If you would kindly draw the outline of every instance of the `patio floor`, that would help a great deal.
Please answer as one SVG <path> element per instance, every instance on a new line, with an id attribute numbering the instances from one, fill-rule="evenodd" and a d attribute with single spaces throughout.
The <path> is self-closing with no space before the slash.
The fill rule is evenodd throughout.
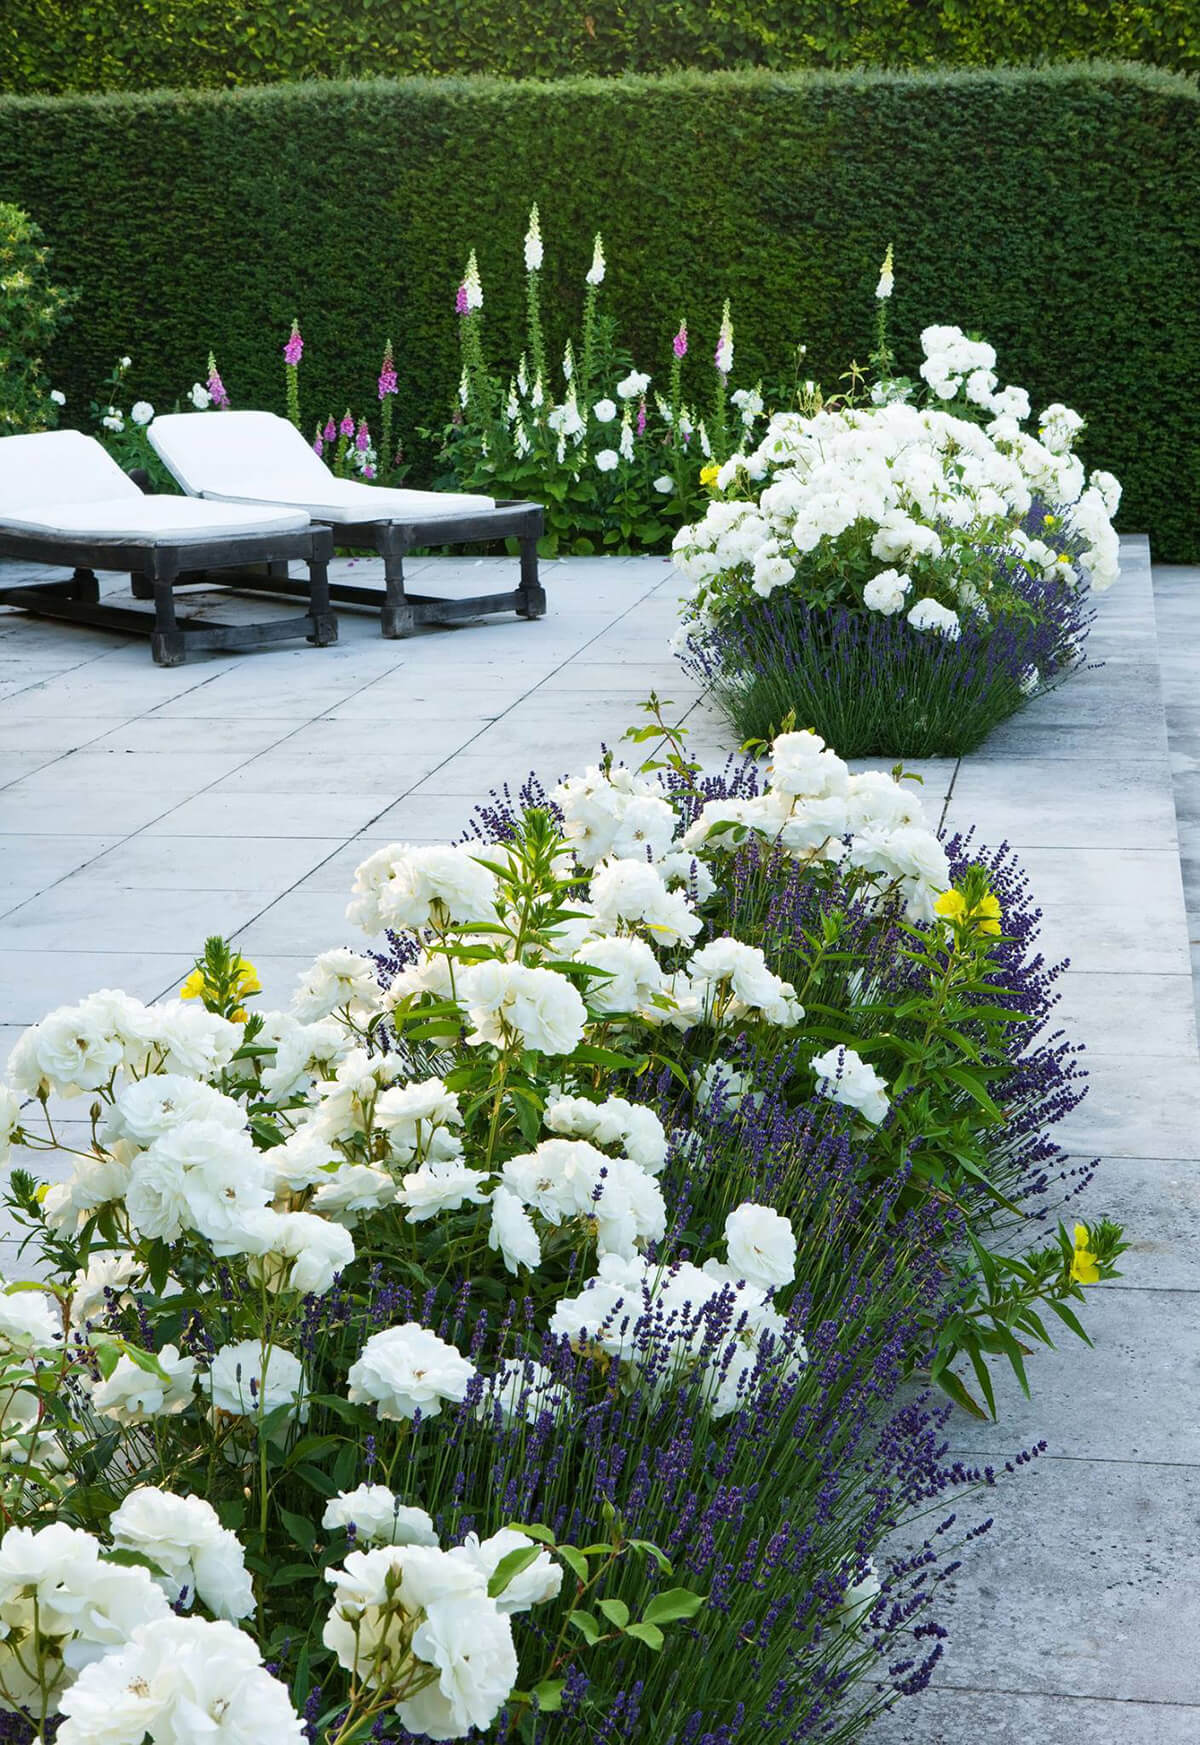
<path id="1" fill-rule="evenodd" d="M 1200 1662 L 1195 1653 L 1200 1585 L 1200 1302 L 1193 1258 L 1200 1225 L 1200 1090 L 1187 923 L 1160 671 L 1184 694 L 1179 721 L 1185 857 L 1200 858 L 1200 712 L 1189 699 L 1185 636 L 1200 625 L 1200 578 L 1162 578 L 1172 628 L 1160 662 L 1147 544 L 1127 539 L 1123 581 L 1100 602 L 1091 668 L 1032 705 L 967 762 L 924 765 L 928 809 L 1020 850 L 1044 910 L 1047 954 L 1071 956 L 1061 1007 L 1064 1026 L 1087 1045 L 1092 1091 L 1062 1137 L 1076 1154 L 1106 1159 L 1082 1212 L 1125 1218 L 1133 1242 L 1122 1281 L 1094 1295 L 1087 1318 L 1098 1349 L 1067 1345 L 1032 1360 L 1033 1404 L 1006 1388 L 998 1427 L 954 1421 L 952 1447 L 998 1462 L 1043 1436 L 1049 1453 L 962 1515 L 996 1514 L 996 1530 L 971 1549 L 943 1619 L 952 1633 L 936 1687 L 871 1735 L 894 1745 L 1024 1744 L 1032 1736 L 1067 1745 L 1186 1745 L 1200 1738 Z M 507 617 L 384 643 L 372 616 L 345 611 L 337 647 L 283 646 L 158 670 L 143 643 L 0 610 L 0 1053 L 47 1008 L 108 984 L 150 999 L 173 991 L 208 932 L 230 932 L 262 972 L 267 1003 L 285 1003 L 296 974 L 319 950 L 351 939 L 343 915 L 354 866 L 377 845 L 455 837 L 490 786 L 577 767 L 618 740 L 652 687 L 687 713 L 698 754 L 715 759 L 732 743 L 666 651 L 677 585 L 664 559 L 585 559 L 545 565 L 550 616 L 535 625 Z M 480 592 L 486 564 L 431 558 L 411 571 L 438 591 Z M 0 1242 L 0 1272 L 18 1271 L 11 1243 Z"/>

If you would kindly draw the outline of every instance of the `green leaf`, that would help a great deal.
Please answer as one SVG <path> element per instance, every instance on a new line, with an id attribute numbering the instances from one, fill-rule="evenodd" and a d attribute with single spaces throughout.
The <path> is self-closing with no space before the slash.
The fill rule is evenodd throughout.
<path id="1" fill-rule="evenodd" d="M 502 1594 L 514 1578 L 534 1563 L 543 1553 L 542 1548 L 536 1543 L 514 1549 L 500 1560 L 489 1581 L 487 1590 L 490 1597 L 495 1598 Z"/>
<path id="2" fill-rule="evenodd" d="M 622 1601 L 618 1599 L 602 1599 L 597 1602 L 597 1608 L 613 1624 L 622 1629 L 628 1624 L 630 1617 L 629 1607 Z"/>
<path id="3" fill-rule="evenodd" d="M 589 1578 L 589 1567 L 586 1557 L 574 1547 L 566 1545 L 560 1545 L 556 1548 L 558 1554 L 576 1576 L 580 1583 L 586 1585 Z"/>
<path id="4" fill-rule="evenodd" d="M 539 1711 L 545 1713 L 553 1713 L 561 1709 L 561 1700 L 566 1681 L 565 1679 L 547 1679 L 535 1686 L 532 1693 Z"/>
<path id="5" fill-rule="evenodd" d="M 506 1530 L 515 1531 L 551 1547 L 557 1546 L 555 1536 L 549 1528 L 539 1523 L 525 1524 L 514 1522 L 506 1523 Z"/>
<path id="6" fill-rule="evenodd" d="M 280 1508 L 278 1512 L 281 1522 L 295 1543 L 299 1544 L 305 1551 L 312 1552 L 316 1543 L 317 1534 L 313 1522 L 305 1516 Z"/>
<path id="7" fill-rule="evenodd" d="M 662 1630 L 652 1623 L 644 1622 L 630 1624 L 624 1633 L 628 1636 L 633 1637 L 642 1642 L 656 1652 L 660 1651 L 664 1644 L 665 1639 Z"/>
<path id="8" fill-rule="evenodd" d="M 603 1633 L 598 1621 L 591 1612 L 584 1610 L 572 1610 L 568 1616 L 568 1622 L 577 1629 L 589 1644 L 593 1645 L 599 1641 Z"/>
<path id="9" fill-rule="evenodd" d="M 643 1611 L 643 1622 L 650 1624 L 662 1624 L 695 1616 L 706 1605 L 706 1596 L 698 1595 L 684 1588 L 673 1588 L 655 1597 Z"/>

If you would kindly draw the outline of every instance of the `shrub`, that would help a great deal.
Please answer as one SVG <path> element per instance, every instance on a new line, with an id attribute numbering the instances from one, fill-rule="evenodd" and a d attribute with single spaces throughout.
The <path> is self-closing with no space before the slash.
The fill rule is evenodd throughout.
<path id="1" fill-rule="evenodd" d="M 49 250 L 43 245 L 42 232 L 19 207 L 0 201 L 0 436 L 50 429 L 57 423 L 59 405 L 65 401 L 61 391 L 51 388 L 43 353 L 63 322 L 72 297 L 50 281 Z"/>
<path id="2" fill-rule="evenodd" d="M 922 333 L 924 405 L 912 381 L 893 374 L 885 311 L 894 285 L 890 250 L 879 282 L 878 374 L 869 392 L 825 401 L 814 383 L 806 384 L 800 411 L 775 415 L 758 447 L 713 469 L 717 494 L 700 520 L 677 534 L 674 551 L 693 588 L 683 607 L 684 659 L 710 686 L 743 739 L 772 736 L 786 720 L 804 719 L 855 754 L 957 755 L 974 748 L 990 727 L 1081 658 L 1088 623 L 1087 594 L 1110 586 L 1118 574 L 1118 541 L 1110 519 L 1121 499 L 1118 480 L 1099 469 L 1089 477 L 1073 448 L 1084 421 L 1059 401 L 1040 412 L 1036 435 L 1023 427 L 1032 409 L 1025 389 L 999 386 L 994 348 L 951 327 L 931 326 Z"/>
<path id="3" fill-rule="evenodd" d="M 1195 84 L 1144 68 L 1076 66 L 1018 72 L 687 75 L 651 80 L 503 84 L 487 80 L 292 86 L 231 93 L 0 101 L 0 184 L 46 228 L 61 276 L 86 290 L 89 320 L 70 329 L 52 359 L 72 405 L 85 405 L 110 356 L 133 354 L 138 397 L 167 406 L 215 348 L 235 403 L 283 410 L 277 343 L 298 313 L 305 325 L 308 418 L 374 404 L 380 348 L 395 340 L 397 430 L 445 424 L 461 375 L 452 299 L 468 250 L 477 246 L 496 354 L 517 360 L 527 315 L 518 265 L 532 199 L 554 244 L 541 284 L 547 351 L 560 357 L 598 229 L 613 261 L 604 292 L 619 335 L 637 359 L 654 360 L 680 314 L 694 335 L 715 336 L 726 296 L 737 314 L 739 380 L 775 382 L 804 341 L 805 373 L 828 382 L 873 346 L 870 293 L 881 248 L 891 239 L 902 270 L 895 300 L 900 331 L 947 318 L 988 334 L 1039 405 L 1061 396 L 1088 418 L 1088 449 L 1125 482 L 1124 526 L 1151 531 L 1159 558 L 1188 558 L 1200 523 L 1192 383 L 1200 377 L 1200 314 L 1193 296 L 1200 222 L 1200 153 Z M 683 398 L 708 403 L 711 350 L 684 360 Z M 433 476 L 431 456 L 414 452 L 414 480 Z"/>
<path id="4" fill-rule="evenodd" d="M 589 770 L 549 799 L 497 815 L 487 848 L 384 848 L 359 867 L 348 917 L 379 942 L 373 957 L 335 949 L 303 975 L 290 1013 L 253 1014 L 254 966 L 212 939 L 175 1002 L 149 1006 L 109 989 L 51 1015 L 16 1043 L 0 1100 L 0 1135 L 46 1146 L 16 1096 L 88 1099 L 95 1139 L 48 1191 L 16 1171 L 12 1201 L 43 1257 L 47 1288 L 0 1291 L 0 1398 L 4 1435 L 0 1705 L 28 1715 L 24 1744 L 60 1709 L 62 1745 L 110 1739 L 116 1702 L 134 1731 L 168 1734 L 199 1709 L 247 1739 L 465 1737 L 592 1739 L 651 1728 L 676 1738 L 803 1742 L 854 1735 L 879 1708 L 922 1688 L 941 1651 L 934 1565 L 949 1519 L 911 1564 L 885 1560 L 880 1541 L 903 1516 L 984 1473 L 941 1462 L 941 1415 L 897 1391 L 927 1364 L 943 1379 L 962 1349 L 987 1395 L 987 1352 L 1022 1362 L 1020 1339 L 1044 1337 L 1039 1305 L 1072 1327 L 1083 1282 L 1112 1275 L 1120 1232 L 1101 1224 L 972 1266 L 957 1255 L 962 1235 L 1050 1185 L 1045 1121 L 1072 1104 L 1070 1053 L 1038 1036 L 1052 980 L 1027 950 L 1031 917 L 1013 881 L 976 866 L 939 897 L 952 869 L 909 798 L 886 777 L 854 778 L 808 735 L 779 741 L 764 795 L 749 770 L 698 787 L 682 758 L 662 783 L 621 769 Z M 790 985 L 755 938 L 802 970 Z M 833 821 L 820 787 L 840 793 L 846 816 Z M 844 870 L 829 829 L 846 828 Z"/>

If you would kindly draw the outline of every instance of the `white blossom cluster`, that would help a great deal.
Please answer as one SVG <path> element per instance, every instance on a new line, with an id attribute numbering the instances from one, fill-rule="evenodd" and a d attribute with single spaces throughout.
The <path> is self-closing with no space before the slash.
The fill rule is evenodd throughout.
<path id="1" fill-rule="evenodd" d="M 181 1002 L 148 1006 L 110 989 L 52 1013 L 17 1041 L 0 1098 L 0 1144 L 28 1140 L 30 1102 L 81 1096 L 97 1106 L 70 1175 L 41 1196 L 46 1226 L 81 1246 L 81 1265 L 54 1289 L 0 1288 L 0 1458 L 54 1495 L 70 1481 L 70 1435 L 41 1409 L 58 1376 L 68 1417 L 118 1441 L 120 1474 L 105 1542 L 65 1524 L 0 1533 L 0 1707 L 49 1700 L 67 1745 L 110 1745 L 144 1735 L 185 1745 L 304 1737 L 287 1696 L 239 1625 L 257 1610 L 241 1544 L 205 1500 L 138 1481 L 137 1447 L 210 1438 L 224 1459 L 246 1470 L 265 1438 L 301 1437 L 321 1396 L 298 1318 L 386 1231 L 416 1254 L 461 1241 L 503 1281 L 571 1262 L 569 1293 L 547 1303 L 545 1329 L 631 1385 L 697 1384 L 712 1418 L 728 1416 L 807 1361 L 798 1331 L 775 1300 L 796 1278 L 797 1232 L 779 1211 L 747 1201 L 728 1214 L 721 1257 L 672 1264 L 658 1253 L 673 1227 L 665 1173 L 672 1144 L 655 1110 L 602 1087 L 594 1062 L 655 1030 L 694 1031 L 708 1065 L 697 1073 L 697 1111 L 730 1090 L 729 1105 L 757 1094 L 715 1051 L 747 1025 L 801 1031 L 804 1006 L 758 947 L 706 930 L 702 910 L 717 889 L 729 849 L 751 836 L 814 871 L 841 865 L 876 900 L 927 921 L 950 876 L 944 853 L 909 788 L 881 774 L 856 775 L 811 732 L 776 739 L 761 796 L 706 804 L 694 820 L 657 777 L 595 766 L 555 790 L 564 832 L 546 842 L 551 921 L 525 927 L 509 845 L 384 848 L 359 867 L 349 914 L 366 931 L 405 935 L 411 960 L 384 988 L 371 958 L 339 947 L 301 974 L 291 1009 L 233 1021 Z M 518 1677 L 512 1618 L 558 1593 L 562 1569 L 542 1552 L 493 1597 L 487 1587 L 502 1559 L 525 1542 L 511 1530 L 442 1550 L 429 1512 L 380 1483 L 364 1482 L 327 1499 L 322 1526 L 355 1542 L 330 1553 L 326 1645 L 362 1691 L 383 1690 L 409 1731 L 442 1740 L 491 1725 Z M 529 1355 L 467 1356 L 442 1333 L 411 1319 L 372 1329 L 332 1380 L 343 1410 L 410 1434 L 458 1412 L 485 1426 L 555 1419 L 572 1409 L 569 1388 Z M 259 1313 L 215 1345 L 185 1336 L 142 1350 L 116 1334 L 114 1312 L 164 1295 L 184 1282 L 228 1268 Z M 852 1048 L 811 1056 L 814 1088 L 864 1130 L 887 1119 L 889 1086 Z M 499 1151 L 481 1144 L 480 1097 L 462 1089 L 512 1070 L 540 1083 L 544 1093 Z M 449 1040 L 436 1056 L 403 1040 L 434 1019 Z"/>
<path id="2" fill-rule="evenodd" d="M 1087 473 L 1072 447 L 1084 423 L 1071 409 L 1055 403 L 1041 414 L 1035 434 L 1025 427 L 1031 408 L 1024 389 L 998 386 L 994 349 L 952 327 L 929 327 L 922 335 L 922 375 L 934 400 L 926 409 L 907 403 L 903 389 L 872 404 L 776 415 L 756 450 L 723 463 L 716 480 L 725 495 L 712 501 L 701 521 L 680 530 L 673 543 L 678 565 L 692 587 L 685 617 L 711 625 L 728 603 L 842 579 L 843 602 L 889 616 L 903 612 L 914 629 L 955 639 L 965 614 L 986 621 L 994 611 L 992 576 L 1018 564 L 1073 589 L 1083 581 L 1099 592 L 1118 575 L 1118 541 L 1111 522 L 1121 491 L 1111 473 Z M 1028 534 L 1021 524 L 1036 499 L 1051 513 L 1062 539 L 1054 544 Z"/>
<path id="3" fill-rule="evenodd" d="M 241 1546 L 205 1501 L 145 1487 L 130 1492 L 110 1520 L 111 1547 L 67 1524 L 9 1528 L 0 1546 L 0 1709 L 62 1715 L 58 1736 L 70 1745 L 127 1745 L 144 1738 L 176 1745 L 259 1745 L 308 1737 L 283 1685 L 264 1668 L 258 1646 L 234 1624 L 255 1609 Z M 333 1592 L 322 1640 L 361 1686 L 388 1692 L 404 1725 L 415 1733 L 443 1741 L 490 1725 L 516 1683 L 518 1666 L 510 1620 L 560 1593 L 563 1567 L 543 1549 L 493 1598 L 487 1588 L 503 1558 L 530 1542 L 511 1528 L 442 1550 L 426 1510 L 404 1505 L 383 1485 L 366 1485 L 330 1500 L 322 1523 L 330 1530 L 353 1526 L 361 1545 L 324 1571 Z M 196 1600 L 215 1617 L 180 1615 Z"/>

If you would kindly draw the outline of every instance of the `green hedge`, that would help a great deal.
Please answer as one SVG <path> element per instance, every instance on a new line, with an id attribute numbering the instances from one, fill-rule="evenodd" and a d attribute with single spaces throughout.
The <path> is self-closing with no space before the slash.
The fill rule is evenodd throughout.
<path id="1" fill-rule="evenodd" d="M 1195 82 L 1147 68 L 1079 64 L 1055 69 L 930 74 L 685 74 L 659 80 L 533 82 L 461 81 L 304 85 L 215 94 L 0 100 L 0 195 L 27 207 L 53 243 L 57 276 L 84 294 L 52 362 L 77 414 L 121 351 L 135 355 L 131 386 L 161 407 L 198 377 L 213 346 L 236 403 L 282 404 L 281 348 L 294 312 L 303 320 L 305 417 L 369 402 L 383 337 L 395 338 L 401 382 L 400 427 L 445 419 L 459 371 L 452 295 L 469 247 L 478 246 L 493 340 L 518 345 L 523 303 L 521 244 L 530 200 L 539 200 L 547 246 L 545 293 L 552 330 L 577 309 L 595 229 L 603 229 L 610 266 L 605 294 L 642 367 L 664 373 L 677 317 L 688 315 L 697 391 L 709 366 L 723 296 L 734 299 L 737 380 L 779 374 L 797 340 L 808 343 L 807 371 L 828 381 L 870 350 L 877 262 L 890 239 L 898 259 L 893 328 L 912 337 L 928 321 L 956 321 L 995 342 L 1004 376 L 1028 386 L 1037 404 L 1065 398 L 1090 419 L 1085 454 L 1126 481 L 1125 527 L 1151 529 L 1159 557 L 1194 555 L 1200 531 L 1196 385 L 1200 380 L 1200 153 Z"/>
<path id="2" fill-rule="evenodd" d="M 177 86 L 219 87 L 297 79 L 478 73 L 541 78 L 755 65 L 781 70 L 808 67 L 963 65 L 1048 61 L 1097 56 L 1133 59 L 1179 70 L 1200 69 L 1200 17 L 1194 0 L 778 0 L 525 0 L 516 12 L 508 0 L 458 0 L 305 0 L 248 9 L 243 0 L 8 0 L 0 17 L 0 90 L 56 92 Z"/>

